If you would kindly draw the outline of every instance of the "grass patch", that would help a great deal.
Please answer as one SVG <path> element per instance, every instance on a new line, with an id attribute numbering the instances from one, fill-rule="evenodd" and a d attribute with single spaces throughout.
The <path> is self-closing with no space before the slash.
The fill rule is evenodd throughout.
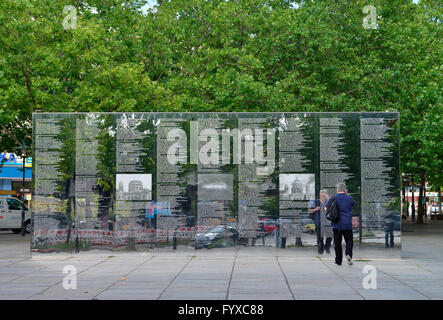
<path id="1" fill-rule="evenodd" d="M 227 247 L 235 246 L 235 243 L 231 240 L 219 239 L 213 242 L 209 245 L 208 244 L 208 249 L 216 248 Z"/>
<path id="2" fill-rule="evenodd" d="M 75 250 L 76 248 L 75 241 L 71 241 L 67 243 L 66 242 L 60 243 L 58 243 L 54 245 L 44 244 L 40 244 L 35 247 L 35 249 L 45 250 L 46 249 L 51 249 L 51 248 L 62 251 L 68 251 Z M 81 241 L 79 241 L 79 249 L 89 249 L 89 243 Z"/>
<path id="3" fill-rule="evenodd" d="M 367 230 L 364 230 L 362 233 L 362 237 L 372 237 L 376 235 L 375 232 Z"/>
<path id="4" fill-rule="evenodd" d="M 362 259 L 356 259 L 352 261 L 365 262 L 369 262 L 372 260 Z"/>

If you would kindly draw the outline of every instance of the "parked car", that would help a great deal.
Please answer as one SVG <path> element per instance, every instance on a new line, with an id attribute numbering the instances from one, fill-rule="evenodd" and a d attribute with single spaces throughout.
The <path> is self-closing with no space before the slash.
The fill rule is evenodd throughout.
<path id="1" fill-rule="evenodd" d="M 315 225 L 314 221 L 310 218 L 307 217 L 302 219 L 303 231 L 305 233 L 315 233 Z"/>
<path id="2" fill-rule="evenodd" d="M 311 234 L 315 233 L 315 224 L 313 223 L 308 223 L 303 226 L 303 232 L 306 233 L 311 233 Z"/>
<path id="3" fill-rule="evenodd" d="M 432 204 L 430 208 L 430 213 L 433 214 L 438 214 L 440 212 L 438 204 Z"/>
<path id="4" fill-rule="evenodd" d="M 360 223 L 359 218 L 358 216 L 353 216 L 352 219 L 352 228 L 354 229 L 358 229 L 360 227 Z"/>
<path id="5" fill-rule="evenodd" d="M 272 234 L 276 229 L 277 229 L 278 225 L 276 220 L 269 218 L 262 218 L 259 220 L 259 224 L 263 223 L 263 227 L 265 234 L 266 235 Z"/>
<path id="6" fill-rule="evenodd" d="M 24 226 L 27 233 L 31 233 L 31 214 L 29 209 L 18 199 L 14 197 L 4 196 L 0 196 L 0 229 L 9 229 L 16 233 L 21 233 L 22 210 L 22 206 L 24 206 L 25 213 L 25 217 Z"/>
<path id="7" fill-rule="evenodd" d="M 209 230 L 205 233 L 201 233 L 196 235 L 195 242 L 195 248 L 197 249 L 206 248 L 218 240 L 223 239 L 230 241 L 235 241 L 238 233 L 234 228 L 222 225 L 219 225 Z"/>

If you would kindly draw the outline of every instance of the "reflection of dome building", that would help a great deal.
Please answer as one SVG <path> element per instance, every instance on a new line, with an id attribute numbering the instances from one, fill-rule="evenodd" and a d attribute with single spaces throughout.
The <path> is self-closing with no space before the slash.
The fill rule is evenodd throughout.
<path id="1" fill-rule="evenodd" d="M 301 201 L 308 200 L 313 198 L 315 193 L 315 175 L 311 174 L 291 174 L 284 178 L 286 181 L 280 185 L 280 200 L 290 200 Z"/>
<path id="2" fill-rule="evenodd" d="M 141 181 L 135 180 L 136 181 L 131 181 L 128 186 L 129 186 L 129 192 L 142 192 L 143 190 L 143 185 Z"/>
<path id="3" fill-rule="evenodd" d="M 125 192 L 124 189 L 123 182 L 120 182 L 117 191 L 117 200 L 151 200 L 151 190 L 148 189 L 143 187 L 143 183 L 138 180 L 134 180 L 128 183 L 128 192 Z"/>
<path id="4" fill-rule="evenodd" d="M 302 196 L 304 194 L 303 185 L 299 180 L 294 180 L 294 181 L 291 186 L 291 192 L 293 195 Z"/>

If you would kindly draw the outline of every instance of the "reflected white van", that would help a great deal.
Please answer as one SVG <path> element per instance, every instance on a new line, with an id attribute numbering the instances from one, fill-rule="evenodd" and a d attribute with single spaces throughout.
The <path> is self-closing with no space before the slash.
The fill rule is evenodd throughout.
<path id="1" fill-rule="evenodd" d="M 21 229 L 22 202 L 18 199 L 13 197 L 5 196 L 0 196 L 0 230 L 5 230 L 9 229 L 16 233 L 20 233 Z M 25 205 L 25 231 L 29 234 L 31 231 L 31 212 Z"/>

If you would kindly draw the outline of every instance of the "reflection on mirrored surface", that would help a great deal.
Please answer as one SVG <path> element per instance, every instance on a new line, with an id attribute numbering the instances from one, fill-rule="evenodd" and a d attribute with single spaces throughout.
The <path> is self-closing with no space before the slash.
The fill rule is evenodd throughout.
<path id="1" fill-rule="evenodd" d="M 316 255 L 333 251 L 331 223 L 325 218 L 325 196 L 335 196 L 337 183 L 345 183 L 348 193 L 354 200 L 351 223 L 355 252 L 385 251 L 388 255 L 400 255 L 399 144 L 399 115 L 395 113 L 117 113 L 57 114 L 34 113 L 33 151 L 34 155 L 32 250 L 44 252 L 49 249 L 61 251 L 80 251 L 97 249 L 150 251 L 241 250 L 260 248 L 301 252 Z"/>

